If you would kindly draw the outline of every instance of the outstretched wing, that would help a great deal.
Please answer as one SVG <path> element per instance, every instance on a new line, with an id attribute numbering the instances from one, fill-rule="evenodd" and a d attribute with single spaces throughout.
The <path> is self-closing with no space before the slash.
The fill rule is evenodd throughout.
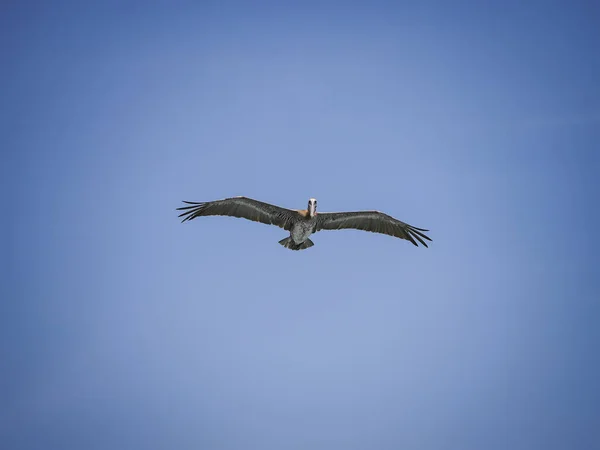
<path id="1" fill-rule="evenodd" d="M 190 206 L 181 207 L 176 209 L 185 211 L 178 216 L 183 217 L 182 222 L 188 221 L 201 216 L 212 216 L 216 215 L 237 217 L 280 227 L 290 231 L 292 225 L 299 214 L 297 211 L 283 208 L 263 202 L 244 197 L 235 197 L 209 202 L 199 202 L 201 203 L 183 201 Z"/>
<path id="2" fill-rule="evenodd" d="M 385 214 L 377 211 L 361 211 L 357 212 L 317 213 L 317 230 L 355 229 L 384 234 L 407 240 L 417 246 L 417 241 L 426 247 L 428 247 L 424 240 L 432 240 L 422 232 L 430 231 L 414 227 Z"/>

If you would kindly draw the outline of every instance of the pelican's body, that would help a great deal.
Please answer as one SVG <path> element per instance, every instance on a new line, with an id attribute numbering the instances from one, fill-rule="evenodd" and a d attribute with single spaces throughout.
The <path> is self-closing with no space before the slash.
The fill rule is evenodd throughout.
<path id="1" fill-rule="evenodd" d="M 310 218 L 308 219 L 300 220 L 293 225 L 290 232 L 290 236 L 292 240 L 295 244 L 300 244 L 306 241 L 309 237 L 309 236 L 315 232 L 316 224 L 316 218 Z"/>
<path id="2" fill-rule="evenodd" d="M 422 233 L 429 230 L 417 228 L 377 211 L 344 212 L 336 213 L 317 213 L 317 200 L 313 198 L 309 199 L 307 210 L 293 210 L 287 209 L 245 197 L 235 197 L 226 199 L 203 203 L 183 202 L 192 206 L 186 206 L 176 209 L 185 211 L 180 214 L 184 222 L 200 216 L 221 215 L 244 218 L 262 223 L 276 225 L 290 232 L 290 236 L 280 241 L 280 244 L 289 249 L 300 250 L 311 247 L 315 244 L 308 238 L 314 233 L 321 230 L 331 230 L 351 228 L 385 234 L 407 240 L 418 246 L 417 241 L 427 247 L 423 239 L 432 240 Z"/>
<path id="3" fill-rule="evenodd" d="M 311 198 L 309 202 L 307 210 L 297 210 L 299 217 L 294 222 L 291 227 L 289 241 L 283 244 L 286 248 L 299 247 L 304 245 L 308 246 L 302 248 L 307 248 L 313 245 L 312 241 L 310 241 L 309 236 L 315 232 L 317 227 L 316 204 L 316 200 Z"/>

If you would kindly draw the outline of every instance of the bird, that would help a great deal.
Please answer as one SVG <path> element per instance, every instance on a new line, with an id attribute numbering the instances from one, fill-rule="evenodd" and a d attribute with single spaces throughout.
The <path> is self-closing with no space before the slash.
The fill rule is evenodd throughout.
<path id="1" fill-rule="evenodd" d="M 378 211 L 334 212 L 317 213 L 317 201 L 314 197 L 308 200 L 307 209 L 299 210 L 288 209 L 246 197 L 241 196 L 206 202 L 198 202 L 182 201 L 187 205 L 175 209 L 182 212 L 178 217 L 182 218 L 182 223 L 203 216 L 228 216 L 246 219 L 270 225 L 275 225 L 290 232 L 290 236 L 278 241 L 282 246 L 288 249 L 297 251 L 312 247 L 314 243 L 309 238 L 312 234 L 322 230 L 355 229 L 384 234 L 406 240 L 418 247 L 418 242 L 428 248 L 426 241 L 433 241 L 424 233 L 430 230 L 415 227 Z"/>

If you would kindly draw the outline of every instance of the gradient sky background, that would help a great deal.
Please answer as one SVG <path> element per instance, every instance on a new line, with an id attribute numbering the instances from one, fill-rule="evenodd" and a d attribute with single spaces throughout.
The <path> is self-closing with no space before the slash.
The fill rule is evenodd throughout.
<path id="1" fill-rule="evenodd" d="M 600 8 L 597 2 L 445 2 L 327 3 L 230 2 L 97 4 L 13 1 L 0 5 L 2 196 L 2 274 L 0 322 L 0 448 L 12 449 L 553 449 L 600 448 L 600 290 L 598 253 L 600 146 Z M 385 236 L 356 231 L 320 232 L 307 252 L 290 252 L 277 244 L 287 233 L 277 228 L 230 218 L 206 218 L 181 225 L 175 211 L 182 200 L 207 201 L 241 194 L 291 208 L 304 208 L 309 197 L 317 197 L 321 211 L 378 209 L 431 232 L 434 242 L 428 250 Z"/>

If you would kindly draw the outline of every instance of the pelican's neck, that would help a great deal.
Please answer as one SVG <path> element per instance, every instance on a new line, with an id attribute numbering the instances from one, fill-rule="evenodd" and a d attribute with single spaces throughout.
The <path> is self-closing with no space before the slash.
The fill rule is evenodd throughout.
<path id="1" fill-rule="evenodd" d="M 310 218 L 314 218 L 316 215 L 316 205 L 317 207 L 316 199 L 310 198 L 308 204 L 308 214 Z"/>

